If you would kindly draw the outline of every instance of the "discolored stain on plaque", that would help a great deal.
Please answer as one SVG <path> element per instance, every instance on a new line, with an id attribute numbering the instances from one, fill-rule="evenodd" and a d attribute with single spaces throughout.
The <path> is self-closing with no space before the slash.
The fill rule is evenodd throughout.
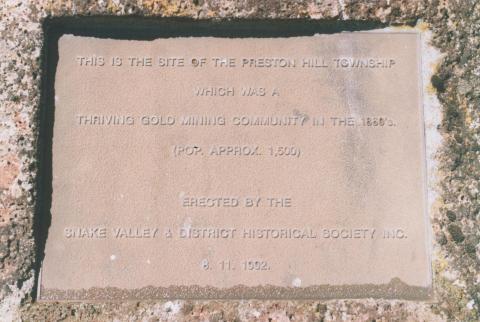
<path id="1" fill-rule="evenodd" d="M 418 34 L 363 32 L 281 38 L 246 38 L 182 37 L 144 41 L 101 39 L 63 34 L 58 43 L 59 60 L 56 72 L 52 156 L 51 225 L 49 229 L 38 294 L 40 300 L 113 300 L 171 298 L 350 298 L 373 297 L 427 299 L 432 293 L 426 208 L 425 165 Z"/>

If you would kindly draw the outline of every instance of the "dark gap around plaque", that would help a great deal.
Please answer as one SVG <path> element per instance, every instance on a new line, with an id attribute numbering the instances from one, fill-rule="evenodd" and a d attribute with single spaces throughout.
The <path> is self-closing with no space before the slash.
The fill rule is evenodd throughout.
<path id="1" fill-rule="evenodd" d="M 270 38 L 308 36 L 319 34 L 331 34 L 343 32 L 362 31 L 385 28 L 387 24 L 371 21 L 349 21 L 323 20 L 315 21 L 304 19 L 289 20 L 285 19 L 198 20 L 182 18 L 165 18 L 132 16 L 126 17 L 92 16 L 64 17 L 46 18 L 43 23 L 44 39 L 40 61 L 41 65 L 40 104 L 36 118 L 38 128 L 37 155 L 37 176 L 35 185 L 36 199 L 33 227 L 33 233 L 35 244 L 35 261 L 33 265 L 35 272 L 35 286 L 32 292 L 32 298 L 37 299 L 40 273 L 44 255 L 49 228 L 51 224 L 52 180 L 52 149 L 53 129 L 55 114 L 55 76 L 59 57 L 58 52 L 58 39 L 65 34 L 72 34 L 78 36 L 131 40 L 153 40 L 159 38 L 190 37 L 254 38 Z"/>
<path id="2" fill-rule="evenodd" d="M 287 20 L 283 19 L 267 20 L 263 19 L 219 20 L 197 20 L 182 18 L 171 18 L 137 17 L 133 16 L 125 17 L 115 17 L 87 16 L 85 17 L 69 17 L 47 18 L 44 23 L 44 31 L 52 35 L 57 34 L 73 34 L 79 36 L 131 40 L 152 40 L 158 38 L 189 37 L 212 37 L 235 38 L 271 38 L 284 37 L 311 36 L 317 33 L 322 34 L 331 34 L 346 31 L 363 31 L 387 27 L 384 23 L 369 21 L 347 21 L 325 20 L 315 21 L 304 19 Z"/>

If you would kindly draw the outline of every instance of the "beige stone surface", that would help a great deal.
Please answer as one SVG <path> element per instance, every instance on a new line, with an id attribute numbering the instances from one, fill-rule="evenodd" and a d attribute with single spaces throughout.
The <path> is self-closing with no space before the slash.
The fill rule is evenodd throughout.
<path id="1" fill-rule="evenodd" d="M 241 295 L 276 298 L 276 293 L 263 292 L 269 287 L 283 297 L 298 298 L 332 294 L 336 297 L 362 297 L 362 290 L 378 289 L 389 297 L 416 297 L 431 285 L 426 214 L 424 143 L 419 71 L 418 33 L 346 33 L 308 37 L 227 39 L 219 38 L 178 38 L 137 41 L 86 38 L 64 35 L 59 42 L 59 59 L 55 83 L 55 118 L 53 140 L 53 172 L 52 219 L 41 276 L 40 299 L 103 299 L 96 295 L 97 288 L 133 291 L 151 286 L 155 291 L 138 293 L 132 297 L 237 297 Z M 226 238 L 183 238 L 181 233 L 191 229 L 224 229 Z M 186 116 L 225 119 L 225 125 L 181 125 Z M 289 125 L 235 125 L 236 120 L 268 122 L 278 117 Z M 209 198 L 219 203 L 214 207 L 186 206 L 186 200 Z M 184 66 L 159 66 L 159 58 L 183 59 Z M 198 96 L 199 91 L 215 88 L 235 95 Z M 144 125 L 145 119 L 156 121 L 154 117 L 176 121 L 171 125 Z M 125 236 L 124 230 L 141 231 L 142 238 Z M 242 91 L 248 88 L 265 95 L 242 96 Z M 215 59 L 227 58 L 228 66 L 214 66 Z M 282 206 L 272 207 L 268 198 L 282 199 Z M 244 231 L 256 230 L 258 238 L 246 238 Z M 247 199 L 260 200 L 258 207 L 247 207 Z M 267 230 L 280 238 L 259 238 Z M 122 66 L 112 66 L 113 57 L 121 57 Z M 236 148 L 255 155 L 235 155 Z M 289 65 L 264 67 L 267 63 Z"/>

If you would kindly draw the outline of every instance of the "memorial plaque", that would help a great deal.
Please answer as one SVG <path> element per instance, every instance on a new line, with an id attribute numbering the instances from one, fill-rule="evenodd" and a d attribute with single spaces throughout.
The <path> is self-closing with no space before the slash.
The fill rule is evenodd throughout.
<path id="1" fill-rule="evenodd" d="M 58 43 L 59 57 L 55 79 L 55 103 L 52 148 L 52 183 L 51 220 L 38 290 L 40 300 L 114 300 L 168 298 L 270 298 L 275 299 L 386 297 L 391 298 L 422 299 L 430 297 L 431 277 L 425 179 L 425 161 L 418 33 L 380 33 L 366 32 L 280 38 L 224 38 L 202 37 L 163 38 L 150 41 L 119 40 L 63 35 Z"/>

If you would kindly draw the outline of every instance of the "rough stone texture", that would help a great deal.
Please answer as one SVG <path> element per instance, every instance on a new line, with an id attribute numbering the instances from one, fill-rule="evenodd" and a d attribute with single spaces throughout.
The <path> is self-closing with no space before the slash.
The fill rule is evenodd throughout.
<path id="1" fill-rule="evenodd" d="M 328 1 L 274 1 L 182 0 L 178 1 L 152 0 L 46 1 L 3 0 L 0 4 L 0 214 L 0 320 L 50 321 L 111 320 L 175 321 L 179 320 L 198 321 L 369 321 L 433 321 L 440 320 L 475 321 L 480 320 L 480 203 L 479 194 L 480 164 L 480 36 L 480 3 L 474 0 L 442 1 L 387 0 L 377 1 L 332 0 Z M 344 300 L 323 302 L 263 301 L 230 301 L 192 302 L 188 301 L 127 303 L 95 303 L 91 304 L 71 303 L 45 304 L 33 302 L 29 294 L 21 300 L 26 290 L 30 289 L 35 266 L 35 250 L 33 228 L 35 194 L 37 119 L 40 96 L 40 55 L 43 41 L 42 20 L 50 16 L 91 15 L 133 15 L 165 17 L 220 18 L 297 18 L 366 20 L 379 21 L 389 24 L 412 24 L 421 18 L 433 32 L 433 43 L 445 53 L 445 58 L 432 79 L 432 84 L 443 107 L 443 121 L 440 128 L 445 143 L 438 157 L 441 172 L 439 212 L 433 214 L 433 228 L 435 236 L 435 256 L 434 260 L 436 303 L 419 303 L 404 301 Z M 18 313 L 15 306 L 22 301 Z"/>

